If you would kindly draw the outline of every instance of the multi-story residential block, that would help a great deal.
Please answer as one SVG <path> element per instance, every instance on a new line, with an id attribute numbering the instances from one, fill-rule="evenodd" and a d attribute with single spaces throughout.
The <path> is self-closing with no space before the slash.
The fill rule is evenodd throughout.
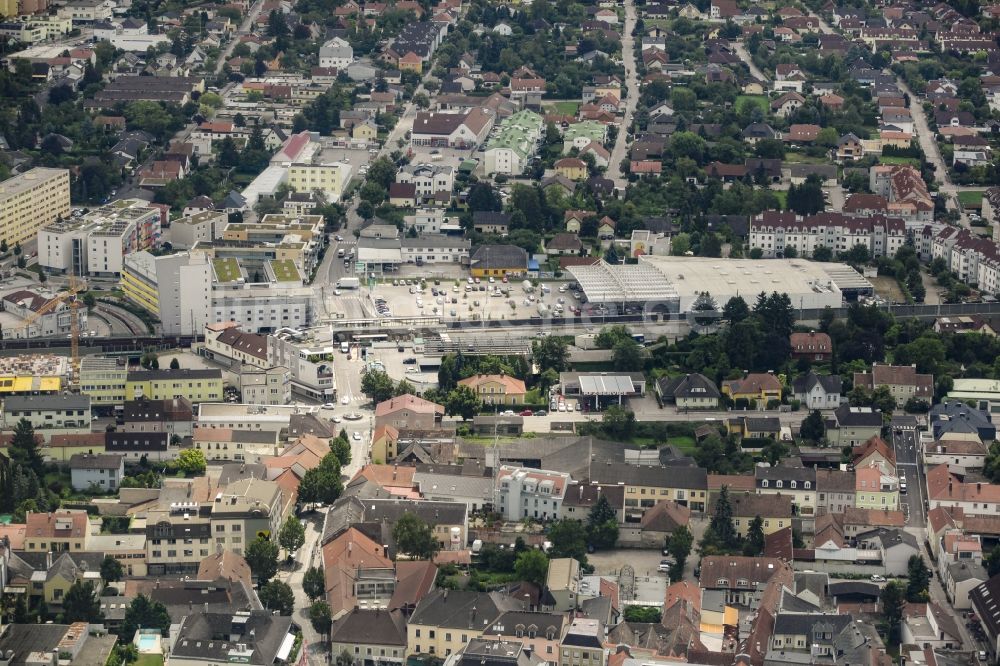
<path id="1" fill-rule="evenodd" d="M 274 431 L 237 430 L 225 428 L 195 428 L 192 442 L 195 448 L 204 452 L 206 460 L 211 462 L 230 461 L 250 463 L 255 464 L 261 462 L 262 457 L 273 457 L 279 453 L 278 433 Z"/>
<path id="2" fill-rule="evenodd" d="M 426 654 L 444 656 L 459 652 L 472 641 L 482 636 L 483 631 L 499 618 L 503 613 L 513 609 L 521 604 L 497 592 L 488 593 L 463 590 L 436 589 L 419 601 L 407 624 L 407 654 Z"/>
<path id="3" fill-rule="evenodd" d="M 330 645 L 335 654 L 348 654 L 358 661 L 369 661 L 374 663 L 401 666 L 405 663 L 405 657 L 407 640 L 405 615 L 399 610 L 353 609 L 346 615 L 336 620 L 331 630 Z"/>
<path id="4" fill-rule="evenodd" d="M 207 664 L 238 663 L 254 666 L 263 666 L 281 661 L 279 652 L 291 630 L 292 617 L 273 614 L 267 610 L 214 612 L 205 612 L 196 610 L 185 616 L 178 629 L 169 659 L 171 664 L 178 666 L 203 666 Z"/>
<path id="5" fill-rule="evenodd" d="M 897 406 L 902 407 L 909 399 L 918 399 L 929 403 L 933 399 L 934 385 L 933 375 L 917 373 L 915 365 L 909 366 L 895 366 L 874 363 L 870 373 L 854 373 L 854 387 L 862 386 L 870 391 L 882 386 L 887 386 L 896 401 Z"/>
<path id="6" fill-rule="evenodd" d="M 646 511 L 654 506 L 657 502 L 669 500 L 690 508 L 694 511 L 705 511 L 707 502 L 708 479 L 706 470 L 697 467 L 632 465 L 624 463 L 608 462 L 604 464 L 594 464 L 590 471 L 590 481 L 605 484 L 623 484 L 625 488 L 625 522 L 639 522 Z"/>
<path id="7" fill-rule="evenodd" d="M 487 175 L 495 174 L 520 175 L 527 169 L 529 159 L 536 153 L 539 143 L 544 136 L 545 128 L 543 118 L 532 111 L 522 110 L 504 119 L 499 126 L 499 131 L 491 136 L 485 147 L 484 160 Z"/>
<path id="8" fill-rule="evenodd" d="M 247 545 L 259 537 L 276 539 L 282 522 L 290 506 L 291 497 L 286 497 L 276 482 L 252 478 L 232 482 L 216 495 L 211 507 L 212 534 L 214 539 L 214 550 L 227 550 L 241 556 Z"/>
<path id="9" fill-rule="evenodd" d="M 266 337 L 266 360 L 268 365 L 287 367 L 290 373 L 291 392 L 324 402 L 336 400 L 337 390 L 334 374 L 334 361 L 336 350 L 333 341 L 319 338 L 328 334 L 328 331 L 283 328 Z"/>
<path id="10" fill-rule="evenodd" d="M 778 494 L 790 496 L 794 515 L 806 519 L 810 519 L 815 516 L 817 503 L 816 490 L 816 472 L 814 468 L 779 465 L 771 467 L 755 467 L 755 485 L 757 494 Z"/>
<path id="11" fill-rule="evenodd" d="M 580 569 L 579 562 L 572 558 L 554 558 L 549 561 L 546 579 L 546 587 L 549 591 L 552 601 L 553 610 L 560 612 L 569 612 L 577 609 L 580 599 Z"/>
<path id="12" fill-rule="evenodd" d="M 291 372 L 286 366 L 274 366 L 263 368 L 252 366 L 243 366 L 240 370 L 237 380 L 237 387 L 245 404 L 266 405 L 281 405 L 288 404 L 291 400 Z"/>
<path id="13" fill-rule="evenodd" d="M 344 69 L 354 61 L 353 47 L 344 38 L 336 37 L 321 45 L 319 53 L 319 66 L 326 68 Z"/>
<path id="14" fill-rule="evenodd" d="M 76 317 L 78 330 L 86 331 L 88 317 L 86 307 L 73 308 L 70 303 L 71 298 L 66 295 L 49 296 L 27 290 L 18 290 L 6 294 L 0 302 L 4 314 L 4 324 L 0 332 L 2 339 L 27 339 L 68 335 L 72 330 L 72 322 Z"/>
<path id="15" fill-rule="evenodd" d="M 765 535 L 792 526 L 792 496 L 788 494 L 757 494 L 756 493 L 730 493 L 729 497 L 732 509 L 733 520 L 736 530 L 740 535 L 745 537 L 754 521 L 759 517 L 762 521 L 762 528 Z"/>
<path id="16" fill-rule="evenodd" d="M 25 419 L 31 424 L 37 433 L 48 439 L 54 434 L 74 434 L 90 432 L 91 418 L 90 399 L 88 395 L 58 394 L 59 395 L 10 396 L 3 398 L 3 428 L 11 431 L 20 420 Z"/>
<path id="17" fill-rule="evenodd" d="M 125 256 L 121 279 L 121 287 L 126 299 L 150 313 L 160 320 L 164 335 L 196 335 L 201 333 L 209 318 L 212 305 L 212 266 L 206 254 L 198 252 L 186 252 L 156 257 L 145 250 Z M 215 321 L 228 319 L 219 316 Z"/>
<path id="18" fill-rule="evenodd" d="M 853 407 L 846 403 L 839 406 L 833 413 L 832 417 L 827 423 L 827 439 L 829 443 L 840 447 L 851 446 L 860 446 L 871 439 L 879 435 L 884 422 L 882 413 L 869 407 Z"/>
<path id="19" fill-rule="evenodd" d="M 69 171 L 65 169 L 34 168 L 24 173 L 14 176 L 0 183 L 0 237 L 11 247 L 18 243 L 23 244 L 35 239 L 39 230 L 48 224 L 71 217 Z"/>
<path id="20" fill-rule="evenodd" d="M 900 218 L 910 225 L 919 225 L 933 222 L 934 203 L 919 171 L 908 165 L 878 165 L 871 168 L 869 174 L 871 192 L 884 197 L 888 202 L 888 215 Z"/>
<path id="21" fill-rule="evenodd" d="M 928 470 L 926 477 L 928 509 L 932 510 L 939 507 L 963 509 L 965 516 L 995 516 L 1000 514 L 1000 485 L 979 481 L 965 480 L 964 475 L 955 473 L 949 469 L 948 465 L 942 464 Z"/>
<path id="22" fill-rule="evenodd" d="M 843 514 L 846 509 L 855 507 L 856 500 L 855 493 L 856 483 L 853 471 L 816 468 L 816 502 L 818 514 L 827 513 Z"/>
<path id="23" fill-rule="evenodd" d="M 88 540 L 90 533 L 89 519 L 84 511 L 29 512 L 25 516 L 25 530 L 24 551 L 38 553 L 80 552 L 88 550 Z"/>
<path id="24" fill-rule="evenodd" d="M 404 237 L 399 239 L 401 263 L 412 263 L 418 265 L 440 263 L 449 263 L 453 264 L 467 262 L 470 257 L 471 241 L 466 239 L 442 234 L 427 234 L 414 238 Z"/>
<path id="25" fill-rule="evenodd" d="M 505 612 L 483 632 L 483 640 L 489 642 L 501 642 L 506 644 L 510 641 L 515 641 L 550 666 L 558 666 L 560 643 L 564 628 L 569 621 L 562 613 L 519 610 Z M 471 648 L 466 647 L 466 655 Z"/>
<path id="26" fill-rule="evenodd" d="M 856 507 L 861 508 L 890 510 L 896 510 L 899 506 L 899 483 L 894 468 L 873 463 L 855 468 L 855 476 L 856 482 L 855 489 Z"/>
<path id="27" fill-rule="evenodd" d="M 267 356 L 267 336 L 242 332 L 236 322 L 209 323 L 205 328 L 205 343 L 204 352 L 205 356 L 222 363 L 231 363 L 237 366 L 246 365 L 262 368 L 270 367 Z"/>
<path id="28" fill-rule="evenodd" d="M 556 520 L 560 515 L 560 508 L 571 480 L 569 474 L 558 472 L 506 466 L 502 466 L 497 476 L 497 496 L 498 506 L 494 508 L 508 520 L 519 521 L 528 518 L 540 520 Z"/>
<path id="29" fill-rule="evenodd" d="M 606 666 L 608 662 L 608 652 L 604 647 L 604 630 L 600 620 L 594 619 L 575 618 L 572 622 L 563 637 L 560 647 L 560 665 L 565 666 Z"/>
<path id="30" fill-rule="evenodd" d="M 351 178 L 351 166 L 343 163 L 319 164 L 294 163 L 288 166 L 287 184 L 297 192 L 321 192 L 329 204 L 339 201 L 343 194 L 344 188 Z"/>
<path id="31" fill-rule="evenodd" d="M 449 198 L 454 187 L 455 170 L 452 166 L 439 164 L 419 163 L 402 166 L 396 176 L 396 182 L 415 185 L 415 193 L 417 197 L 428 198 L 434 197 L 440 193 L 446 193 Z"/>
<path id="32" fill-rule="evenodd" d="M 108 408 L 115 405 L 123 406 L 128 368 L 123 359 L 108 358 L 96 356 L 86 356 L 81 359 L 80 366 L 80 392 L 90 397 L 92 406 L 100 408 Z"/>
<path id="33" fill-rule="evenodd" d="M 69 462 L 69 466 L 71 474 L 71 485 L 76 490 L 87 490 L 93 487 L 104 492 L 117 490 L 124 475 L 124 456 L 116 454 L 101 453 L 97 454 L 74 454 Z"/>
<path id="34" fill-rule="evenodd" d="M 179 396 L 174 398 L 160 399 L 151 399 L 143 397 L 124 401 L 122 413 L 122 424 L 117 430 L 128 433 L 165 433 L 172 437 L 176 436 L 182 438 L 191 436 L 193 431 L 192 421 L 194 413 L 192 403 L 187 397 Z M 126 376 L 122 381 L 128 381 Z"/>
<path id="35" fill-rule="evenodd" d="M 110 277 L 122 274 L 125 256 L 138 251 L 151 249 L 159 244 L 161 211 L 142 200 L 123 200 L 104 206 L 78 219 L 72 218 L 55 222 L 44 227 L 38 233 L 38 263 L 52 272 Z"/>
<path id="36" fill-rule="evenodd" d="M 205 241 L 210 241 L 222 238 L 225 227 L 228 223 L 228 214 L 224 211 L 207 210 L 195 213 L 173 221 L 170 228 L 170 238 L 172 247 L 176 249 L 190 249 L 200 242 Z"/>
<path id="37" fill-rule="evenodd" d="M 858 245 L 865 247 L 873 257 L 892 256 L 906 243 L 906 225 L 902 218 L 875 216 L 864 218 L 849 217 L 840 213 L 824 213 L 803 217 L 792 212 L 774 211 L 765 211 L 751 218 L 749 236 L 749 247 L 761 249 L 764 257 L 778 257 L 786 255 L 786 248 L 793 248 L 798 256 L 811 257 L 819 247 L 826 248 L 834 253 L 845 252 Z"/>

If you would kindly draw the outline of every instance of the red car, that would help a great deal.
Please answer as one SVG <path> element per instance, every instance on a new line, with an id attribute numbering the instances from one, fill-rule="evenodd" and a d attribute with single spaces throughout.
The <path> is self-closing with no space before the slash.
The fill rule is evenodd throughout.
<path id="1" fill-rule="evenodd" d="M 533 411 L 529 409 L 527 409 L 520 412 L 520 416 L 531 416 L 533 415 Z"/>

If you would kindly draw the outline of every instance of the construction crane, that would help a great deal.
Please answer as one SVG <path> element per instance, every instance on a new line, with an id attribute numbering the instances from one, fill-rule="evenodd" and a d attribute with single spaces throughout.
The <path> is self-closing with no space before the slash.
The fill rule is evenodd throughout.
<path id="1" fill-rule="evenodd" d="M 67 303 L 70 313 L 71 367 L 70 388 L 75 392 L 79 387 L 79 340 L 80 332 L 79 328 L 78 309 L 80 305 L 80 300 L 76 295 L 85 288 L 77 280 L 75 272 L 71 270 L 68 276 L 68 286 L 66 290 L 59 293 L 26 318 L 18 329 L 26 329 L 44 315 L 53 311 L 63 303 Z"/>

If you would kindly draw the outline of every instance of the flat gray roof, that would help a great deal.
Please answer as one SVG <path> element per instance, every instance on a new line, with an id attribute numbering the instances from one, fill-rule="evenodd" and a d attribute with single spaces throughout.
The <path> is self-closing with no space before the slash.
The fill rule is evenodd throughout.
<path id="1" fill-rule="evenodd" d="M 632 395 L 635 391 L 635 387 L 630 376 L 626 375 L 580 375 L 579 380 L 581 393 L 591 395 Z"/>
<path id="2" fill-rule="evenodd" d="M 612 266 L 603 260 L 591 265 L 571 266 L 567 269 L 584 291 L 590 303 L 613 303 L 676 300 L 679 293 L 662 272 L 646 263 L 618 265 Z"/>

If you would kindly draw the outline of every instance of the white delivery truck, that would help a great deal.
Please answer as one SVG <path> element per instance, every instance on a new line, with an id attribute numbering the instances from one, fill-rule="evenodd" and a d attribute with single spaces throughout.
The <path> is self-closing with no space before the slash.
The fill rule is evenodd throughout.
<path id="1" fill-rule="evenodd" d="M 341 289 L 356 289 L 360 288 L 360 282 L 359 278 L 355 277 L 344 277 L 337 280 L 336 288 Z"/>

